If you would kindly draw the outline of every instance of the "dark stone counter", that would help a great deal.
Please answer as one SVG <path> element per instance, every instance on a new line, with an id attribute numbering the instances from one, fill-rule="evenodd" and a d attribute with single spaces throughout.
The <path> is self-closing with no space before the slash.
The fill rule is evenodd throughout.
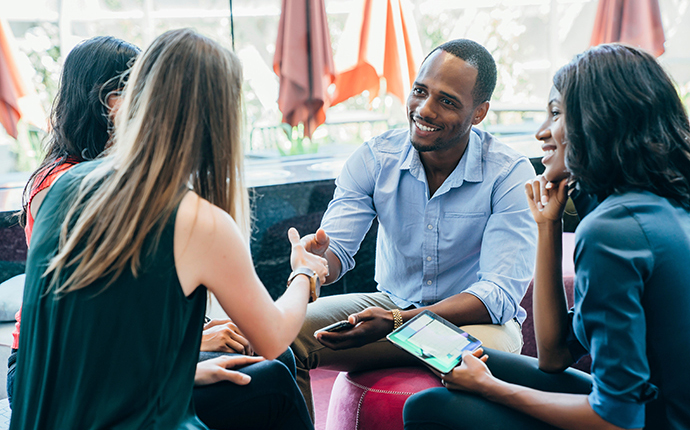
<path id="1" fill-rule="evenodd" d="M 297 228 L 301 235 L 315 232 L 333 194 L 335 188 L 334 179 L 255 187 L 250 189 L 252 212 L 254 218 L 251 244 L 251 252 L 256 271 L 274 300 L 285 291 L 285 284 L 290 272 L 289 256 L 291 247 L 287 238 L 287 230 L 291 227 Z M 26 247 L 23 230 L 18 224 L 13 212 L 0 212 L 0 282 L 24 271 L 26 256 Z M 366 237 L 356 258 L 357 263 L 356 267 L 335 284 L 323 288 L 322 294 L 326 295 L 351 292 L 374 291 L 375 285 L 373 280 L 377 223 L 374 224 Z"/>
<path id="2" fill-rule="evenodd" d="M 286 281 L 291 270 L 289 265 L 290 245 L 287 236 L 287 229 L 295 226 L 301 235 L 312 233 L 318 229 L 322 217 L 333 195 L 335 188 L 334 179 L 325 180 L 259 187 L 252 189 L 252 212 L 255 218 L 251 244 L 251 250 L 256 272 L 274 299 L 283 293 Z M 375 291 L 374 270 L 376 235 L 378 225 L 375 221 L 355 258 L 357 266 L 337 282 L 322 289 L 322 295 Z"/>

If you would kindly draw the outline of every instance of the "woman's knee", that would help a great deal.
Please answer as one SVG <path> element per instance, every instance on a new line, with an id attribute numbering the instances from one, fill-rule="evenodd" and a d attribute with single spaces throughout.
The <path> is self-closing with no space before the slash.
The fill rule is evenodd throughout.
<path id="1" fill-rule="evenodd" d="M 292 350 L 288 347 L 286 351 L 276 358 L 276 360 L 284 364 L 288 369 L 294 378 L 296 374 L 296 363 L 294 354 Z"/>
<path id="2" fill-rule="evenodd" d="M 445 388 L 433 388 L 411 396 L 405 404 L 403 411 L 403 418 L 406 430 L 427 429 L 454 429 L 458 430 L 465 429 L 490 428 L 520 430 L 555 430 L 553 427 L 505 406 L 490 401 L 478 396 L 460 391 L 451 391 Z"/>
<path id="3" fill-rule="evenodd" d="M 278 360 L 268 360 L 253 364 L 242 369 L 239 370 L 249 375 L 252 377 L 252 382 L 256 382 L 265 381 L 272 384 L 288 383 L 292 381 L 294 384 L 294 378 L 286 365 L 282 362 Z"/>
<path id="4" fill-rule="evenodd" d="M 433 429 L 454 428 L 448 423 L 453 423 L 453 418 L 449 416 L 453 409 L 449 404 L 451 393 L 445 388 L 432 388 L 415 394 L 408 398 L 404 405 L 403 412 L 403 418 L 405 429 Z"/>
<path id="5" fill-rule="evenodd" d="M 409 420 L 416 421 L 423 419 L 427 416 L 426 411 L 426 405 L 434 403 L 428 399 L 430 396 L 429 392 L 433 390 L 426 390 L 421 392 L 414 394 L 407 399 L 404 405 L 403 412 L 403 419 L 406 423 Z"/>

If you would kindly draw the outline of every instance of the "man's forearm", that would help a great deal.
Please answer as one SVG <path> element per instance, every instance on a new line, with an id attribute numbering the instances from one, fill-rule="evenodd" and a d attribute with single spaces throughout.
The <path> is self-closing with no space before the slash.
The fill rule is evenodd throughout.
<path id="1" fill-rule="evenodd" d="M 327 249 L 323 256 L 328 261 L 329 273 L 325 280 L 324 285 L 330 284 L 334 282 L 339 278 L 342 268 L 340 260 L 330 249 Z"/>
<path id="2" fill-rule="evenodd" d="M 458 326 L 474 324 L 491 324 L 492 320 L 490 315 L 484 304 L 474 295 L 467 293 L 459 293 L 430 306 L 421 308 L 413 309 L 401 312 L 401 316 L 405 322 L 412 318 L 423 310 L 427 309 L 437 314 Z"/>

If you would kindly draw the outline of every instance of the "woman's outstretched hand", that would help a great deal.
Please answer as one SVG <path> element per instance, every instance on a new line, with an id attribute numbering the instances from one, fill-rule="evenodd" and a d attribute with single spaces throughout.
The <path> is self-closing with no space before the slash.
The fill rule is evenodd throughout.
<path id="1" fill-rule="evenodd" d="M 564 179 L 558 183 L 549 182 L 541 175 L 525 183 L 525 190 L 527 197 L 529 206 L 535 220 L 538 224 L 552 222 L 561 220 L 565 206 L 568 199 L 567 190 L 568 178 Z"/>
<path id="2" fill-rule="evenodd" d="M 321 281 L 321 284 L 325 283 L 326 278 L 329 274 L 328 261 L 322 257 L 306 250 L 304 244 L 301 240 L 298 231 L 293 227 L 288 230 L 288 237 L 292 246 L 290 261 L 293 270 L 299 267 L 307 267 L 314 271 L 319 277 Z M 316 295 L 319 295 L 318 290 Z"/>

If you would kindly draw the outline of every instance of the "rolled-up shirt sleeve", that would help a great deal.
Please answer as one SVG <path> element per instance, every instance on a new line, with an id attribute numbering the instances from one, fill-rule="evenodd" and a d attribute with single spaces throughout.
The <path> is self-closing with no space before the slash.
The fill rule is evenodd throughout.
<path id="1" fill-rule="evenodd" d="M 573 324 L 575 335 L 592 356 L 593 390 L 589 397 L 589 402 L 594 411 L 606 421 L 623 428 L 640 428 L 645 426 L 645 403 L 657 397 L 658 388 L 650 382 L 650 368 L 647 356 L 647 337 L 645 312 L 643 306 L 645 282 L 651 275 L 654 264 L 654 257 L 643 229 L 625 206 L 617 205 L 595 212 L 583 220 L 577 231 L 575 257 L 575 304 Z"/>
<path id="2" fill-rule="evenodd" d="M 525 196 L 524 187 L 525 182 L 534 177 L 534 170 L 529 161 L 523 157 L 507 167 L 504 179 L 496 183 L 492 196 L 492 212 L 488 220 L 482 239 L 479 263 L 478 281 L 468 287 L 464 292 L 474 295 L 486 306 L 494 324 L 504 324 L 516 316 L 521 324 L 526 315 L 519 305 L 532 278 L 536 255 L 536 225 L 533 219 Z"/>
<path id="3" fill-rule="evenodd" d="M 336 188 L 334 196 L 323 217 L 321 226 L 328 234 L 330 238 L 330 249 L 339 259 L 341 263 L 341 270 L 338 279 L 355 266 L 354 256 L 357 252 L 376 215 L 373 200 L 373 194 L 375 185 L 374 174 L 378 167 L 369 145 L 363 144 L 348 159 L 336 181 Z"/>

